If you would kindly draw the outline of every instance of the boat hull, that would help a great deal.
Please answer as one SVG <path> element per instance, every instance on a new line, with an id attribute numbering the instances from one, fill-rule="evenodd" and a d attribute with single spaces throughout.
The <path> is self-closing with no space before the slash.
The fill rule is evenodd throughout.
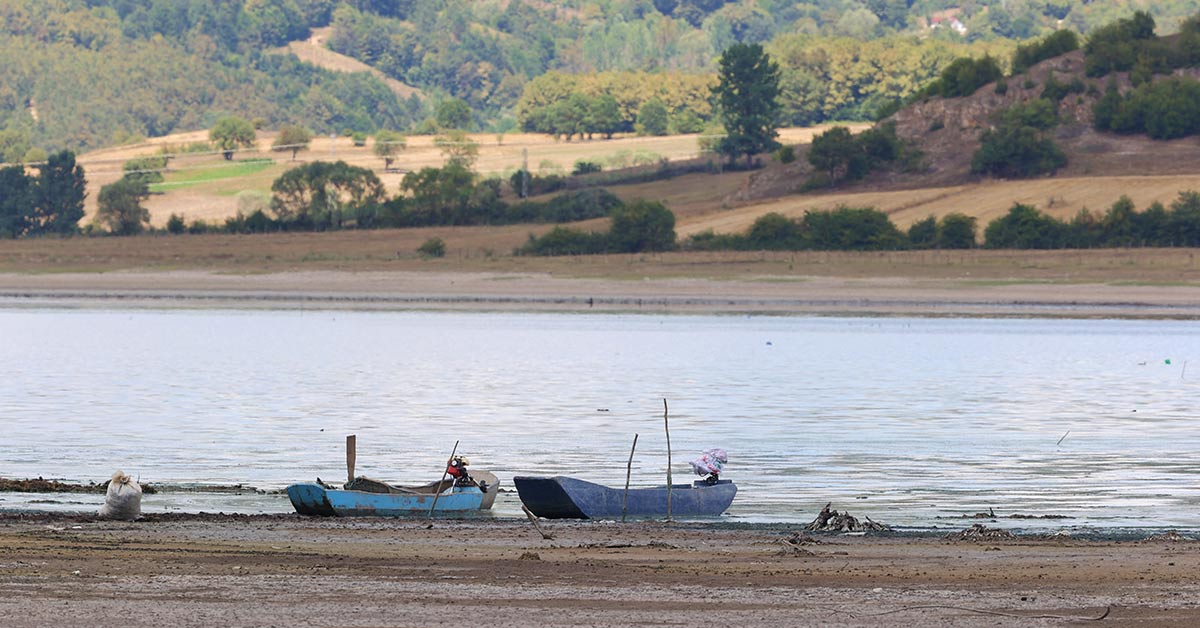
<path id="1" fill-rule="evenodd" d="M 299 483 L 287 486 L 287 493 L 297 513 L 304 515 L 353 517 L 358 516 L 402 516 L 427 513 L 433 508 L 435 513 L 466 513 L 484 510 L 492 506 L 498 486 L 490 486 L 487 494 L 476 487 L 455 487 L 437 497 L 436 507 L 434 494 L 380 493 L 347 490 L 329 489 L 315 483 Z"/>
<path id="2" fill-rule="evenodd" d="M 522 502 L 536 516 L 551 519 L 567 518 L 590 519 L 613 519 L 623 517 L 661 517 L 667 515 L 667 487 L 630 488 L 626 504 L 624 489 L 609 487 L 565 476 L 545 477 L 517 476 L 513 480 Z M 731 481 L 724 480 L 712 485 L 700 482 L 690 485 L 674 485 L 671 489 L 671 516 L 676 517 L 696 517 L 719 516 L 730 506 L 738 489 Z"/>

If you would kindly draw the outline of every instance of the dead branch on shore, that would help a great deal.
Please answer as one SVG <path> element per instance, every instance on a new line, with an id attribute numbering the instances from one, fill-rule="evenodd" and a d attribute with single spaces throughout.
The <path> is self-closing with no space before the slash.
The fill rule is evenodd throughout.
<path id="1" fill-rule="evenodd" d="M 831 509 L 831 501 L 823 508 L 814 521 L 806 526 L 804 530 L 820 532 L 850 532 L 873 531 L 888 531 L 892 528 L 885 524 L 873 521 L 869 517 L 865 517 L 865 521 L 860 521 L 846 512 L 839 512 Z"/>

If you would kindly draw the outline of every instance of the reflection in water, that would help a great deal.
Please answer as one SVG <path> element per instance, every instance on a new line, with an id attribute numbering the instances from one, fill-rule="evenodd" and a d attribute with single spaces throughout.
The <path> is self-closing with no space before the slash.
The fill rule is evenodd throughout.
<path id="1" fill-rule="evenodd" d="M 8 366 L 0 392 L 0 476 L 101 480 L 118 467 L 155 483 L 243 483 L 271 490 L 299 480 L 344 478 L 343 436 L 358 434 L 358 472 L 406 483 L 436 479 L 456 439 L 474 465 L 508 479 L 515 474 L 566 474 L 619 486 L 634 433 L 640 434 L 634 468 L 635 483 L 661 482 L 666 471 L 661 399 L 669 399 L 675 472 L 688 474 L 686 462 L 701 449 L 717 445 L 730 451 L 728 473 L 742 488 L 729 516 L 743 521 L 808 521 L 825 502 L 898 525 L 934 525 L 937 517 L 977 512 L 1071 515 L 1070 524 L 1200 526 L 1200 438 L 1193 422 L 1200 358 L 1188 376 L 1184 365 L 1200 348 L 1192 323 L 1157 321 L 979 320 L 537 314 L 182 311 L 0 310 L 0 361 Z M 288 511 L 287 499 L 277 496 L 206 496 L 166 494 L 146 497 L 146 509 Z M 515 494 L 498 502 L 498 515 L 517 513 Z M 19 496 L 0 494 L 0 508 L 26 507 Z"/>

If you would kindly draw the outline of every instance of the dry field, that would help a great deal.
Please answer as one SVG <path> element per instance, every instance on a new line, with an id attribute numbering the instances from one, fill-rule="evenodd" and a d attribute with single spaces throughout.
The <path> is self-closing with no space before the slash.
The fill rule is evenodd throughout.
<path id="1" fill-rule="evenodd" d="M 407 137 L 407 146 L 393 166 L 401 171 L 383 173 L 383 160 L 373 154 L 372 142 L 357 148 L 349 137 L 315 137 L 307 151 L 300 152 L 293 163 L 290 153 L 271 152 L 274 132 L 259 132 L 256 147 L 236 152 L 232 163 L 213 152 L 194 154 L 178 153 L 187 144 L 207 140 L 206 130 L 151 139 L 139 144 L 104 149 L 81 155 L 78 162 L 84 166 L 88 181 L 87 213 L 94 217 L 99 189 L 123 176 L 122 164 L 127 160 L 166 151 L 178 155 L 170 161 L 164 192 L 153 194 L 146 202 L 154 226 L 162 227 L 172 213 L 182 214 L 188 220 L 222 221 L 238 212 L 238 195 L 244 191 L 269 196 L 271 183 L 287 169 L 311 160 L 340 160 L 376 171 L 389 194 L 398 194 L 403 172 L 444 164 L 444 157 L 431 136 Z M 520 133 L 496 134 L 472 134 L 470 138 L 481 146 L 475 168 L 480 174 L 506 176 L 526 164 L 532 173 L 569 173 L 577 160 L 588 160 L 606 163 L 614 160 L 655 162 L 659 159 L 680 160 L 699 156 L 699 135 L 655 137 L 619 136 L 613 139 L 557 141 L 547 135 Z M 782 129 L 781 140 L 788 143 L 806 143 L 824 128 Z M 721 204 L 706 179 L 696 179 L 702 185 L 688 192 Z M 672 182 L 645 187 L 643 195 L 652 198 L 669 196 Z M 715 182 L 717 188 L 735 190 L 745 179 L 745 173 L 721 176 L 726 183 Z M 273 162 L 251 173 L 239 172 L 238 167 L 262 158 Z"/>

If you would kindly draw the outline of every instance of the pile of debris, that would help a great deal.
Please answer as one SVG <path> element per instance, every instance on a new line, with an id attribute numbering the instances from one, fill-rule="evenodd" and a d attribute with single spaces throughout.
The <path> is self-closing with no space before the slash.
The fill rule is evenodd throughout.
<path id="1" fill-rule="evenodd" d="M 835 510 L 831 510 L 831 503 L 827 503 L 815 520 L 806 526 L 804 530 L 819 532 L 853 532 L 876 531 L 890 531 L 891 527 L 887 525 L 873 521 L 869 517 L 865 517 L 865 521 L 860 521 L 846 512 L 839 513 Z"/>
<path id="2" fill-rule="evenodd" d="M 948 534 L 945 538 L 949 540 L 965 541 L 1014 539 L 1015 535 L 1007 530 L 996 528 L 992 528 L 979 524 L 974 524 L 968 529 L 958 532 Z"/>
<path id="3" fill-rule="evenodd" d="M 1151 543 L 1156 542 L 1193 542 L 1197 539 L 1182 534 L 1175 530 L 1168 530 L 1168 531 L 1147 537 L 1143 542 Z"/>

